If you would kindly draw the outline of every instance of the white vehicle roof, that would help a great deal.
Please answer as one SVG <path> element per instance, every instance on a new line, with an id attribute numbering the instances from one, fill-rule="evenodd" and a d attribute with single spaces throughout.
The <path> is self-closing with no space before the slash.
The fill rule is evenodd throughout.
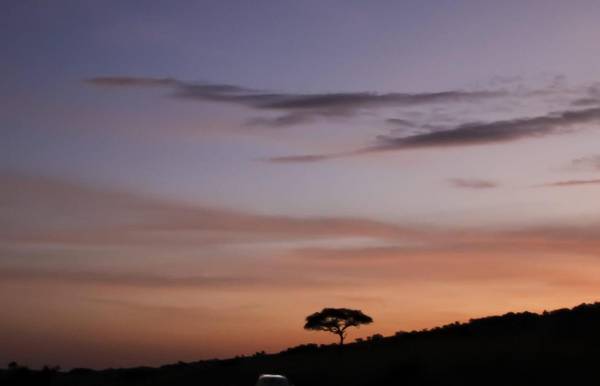
<path id="1" fill-rule="evenodd" d="M 288 379 L 284 375 L 270 374 L 262 374 L 258 379 L 255 386 L 292 386 Z"/>

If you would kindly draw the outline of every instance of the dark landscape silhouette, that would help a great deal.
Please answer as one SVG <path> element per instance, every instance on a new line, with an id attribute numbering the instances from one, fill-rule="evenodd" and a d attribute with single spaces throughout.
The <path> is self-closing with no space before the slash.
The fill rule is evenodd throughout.
<path id="1" fill-rule="evenodd" d="M 57 367 L 46 367 L 41 370 L 31 370 L 14 362 L 0 372 L 0 384 L 13 386 L 26 385 L 87 386 L 106 385 L 228 385 L 232 386 L 253 385 L 260 374 L 267 373 L 284 374 L 297 386 L 339 386 L 386 385 L 394 384 L 411 385 L 570 385 L 596 384 L 598 364 L 600 357 L 600 303 L 580 305 L 571 309 L 560 309 L 540 314 L 525 312 L 473 319 L 466 323 L 454 323 L 431 329 L 407 332 L 401 331 L 392 336 L 385 337 L 379 334 L 341 346 L 337 344 L 325 345 L 307 344 L 293 347 L 276 354 L 257 353 L 251 356 L 240 356 L 230 359 L 171 364 L 156 368 L 145 367 L 101 370 L 77 369 L 62 371 Z"/>

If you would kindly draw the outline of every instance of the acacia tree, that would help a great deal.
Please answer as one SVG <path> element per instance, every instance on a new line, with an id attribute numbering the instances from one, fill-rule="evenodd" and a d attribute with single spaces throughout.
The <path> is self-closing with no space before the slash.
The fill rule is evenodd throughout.
<path id="1" fill-rule="evenodd" d="M 340 340 L 339 344 L 343 345 L 346 334 L 346 330 L 350 327 L 359 327 L 360 325 L 373 323 L 373 319 L 369 316 L 365 314 L 360 310 L 356 310 L 343 308 L 324 308 L 322 311 L 314 313 L 306 317 L 306 322 L 303 328 L 308 330 L 325 331 L 338 335 Z"/>

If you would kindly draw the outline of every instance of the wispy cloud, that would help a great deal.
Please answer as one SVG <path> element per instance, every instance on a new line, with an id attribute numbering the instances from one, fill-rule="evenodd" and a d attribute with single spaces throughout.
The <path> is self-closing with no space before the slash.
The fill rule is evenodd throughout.
<path id="1" fill-rule="evenodd" d="M 386 119 L 386 122 L 390 124 L 395 125 L 401 128 L 416 128 L 420 126 L 414 123 L 416 122 L 414 122 L 406 119 L 396 118 L 388 118 L 390 119 Z"/>
<path id="2" fill-rule="evenodd" d="M 387 282 L 449 282 L 456 281 L 463 283 L 515 280 L 530 283 L 537 281 L 557 287 L 572 286 L 579 280 L 579 285 L 597 287 L 598 283 L 594 279 L 600 267 L 595 263 L 595 258 L 600 251 L 600 227 L 596 225 L 584 227 L 569 226 L 533 227 L 510 231 L 475 229 L 469 231 L 449 233 L 447 238 L 420 245 L 396 245 L 377 247 L 335 248 L 303 248 L 292 251 L 290 258 L 305 264 L 303 269 L 335 271 L 344 276 L 364 280 L 376 280 L 380 283 Z M 585 262 L 589 264 L 583 269 L 573 261 Z"/>
<path id="3" fill-rule="evenodd" d="M 268 160 L 272 162 L 310 162 L 345 156 L 428 148 L 473 146 L 511 142 L 531 138 L 537 138 L 570 132 L 576 129 L 578 125 L 582 125 L 600 122 L 600 107 L 582 110 L 564 111 L 564 112 L 529 118 L 523 118 L 482 123 L 472 123 L 462 124 L 451 129 L 444 129 L 421 134 L 400 137 L 378 136 L 378 143 L 372 146 L 358 149 L 350 152 L 334 154 L 320 154 L 277 157 Z"/>
<path id="4" fill-rule="evenodd" d="M 494 181 L 478 179 L 453 178 L 452 178 L 447 180 L 449 181 L 450 185 L 457 188 L 474 189 L 489 189 L 498 187 L 498 184 Z"/>
<path id="5" fill-rule="evenodd" d="M 0 270 L 0 277 L 3 280 L 38 280 L 110 285 L 122 285 L 138 287 L 170 287 L 174 286 L 193 287 L 218 287 L 224 285 L 228 286 L 233 284 L 246 285 L 251 284 L 253 280 L 247 280 L 241 277 L 213 276 L 206 276 L 202 275 L 194 276 L 162 276 L 150 274 L 97 271 L 81 271 L 55 270 L 28 268 L 2 267 Z"/>
<path id="6" fill-rule="evenodd" d="M 110 76 L 85 79 L 86 83 L 97 86 L 127 87 L 150 86 L 167 87 L 173 89 L 173 96 L 180 98 L 211 102 L 235 104 L 259 110 L 281 112 L 285 114 L 274 118 L 261 118 L 250 120 L 250 124 L 262 124 L 276 127 L 293 125 L 308 122 L 317 117 L 345 116 L 352 115 L 362 110 L 387 107 L 398 107 L 469 102 L 476 102 L 483 99 L 494 98 L 506 95 L 505 91 L 476 91 L 454 90 L 437 92 L 411 93 L 336 92 L 328 93 L 283 93 L 249 89 L 243 87 L 224 84 L 197 83 L 187 82 L 169 78 L 121 77 Z"/>
<path id="7" fill-rule="evenodd" d="M 500 92 L 478 91 L 447 91 L 443 92 L 411 94 L 405 93 L 391 93 L 381 94 L 365 92 L 351 93 L 305 94 L 297 94 L 299 95 L 288 94 L 278 100 L 274 100 L 267 104 L 260 106 L 266 108 L 289 110 L 309 110 L 329 112 L 338 112 L 351 111 L 359 108 L 372 107 L 399 106 L 408 106 L 439 103 L 474 101 L 489 97 L 497 97 L 505 94 Z"/>
<path id="8" fill-rule="evenodd" d="M 433 147 L 449 147 L 490 144 L 514 141 L 530 138 L 537 138 L 554 134 L 559 134 L 570 131 L 577 125 L 600 122 L 600 107 L 591 109 L 571 111 L 529 118 L 524 118 L 483 123 L 467 123 L 448 130 L 433 131 L 428 133 L 398 138 L 383 136 L 379 137 L 379 144 L 363 150 L 372 152 L 411 149 Z"/>
<path id="9" fill-rule="evenodd" d="M 590 179 L 588 180 L 570 180 L 560 181 L 548 183 L 541 185 L 543 187 L 567 187 L 585 185 L 595 185 L 600 184 L 600 179 Z"/>
<path id="10" fill-rule="evenodd" d="M 580 98 L 573 101 L 572 104 L 574 106 L 580 107 L 599 106 L 600 104 L 600 98 L 584 97 L 586 98 Z"/>
<path id="11" fill-rule="evenodd" d="M 579 158 L 572 160 L 571 165 L 573 168 L 583 170 L 600 171 L 600 155 L 593 155 Z"/>
<path id="12" fill-rule="evenodd" d="M 149 243 L 176 244 L 184 243 L 199 244 L 214 244 L 256 241 L 276 241 L 324 238 L 370 237 L 383 239 L 407 236 L 422 232 L 414 228 L 362 218 L 348 217 L 297 217 L 282 215 L 265 215 L 230 209 L 195 206 L 126 193 L 92 188 L 81 184 L 54 179 L 6 173 L 0 175 L 0 194 L 5 209 L 0 224 L 4 230 L 0 237 L 0 241 L 10 242 L 88 244 L 133 244 L 143 245 Z"/>
<path id="13" fill-rule="evenodd" d="M 306 163 L 322 161 L 330 159 L 342 157 L 347 154 L 343 153 L 341 154 L 320 154 L 291 156 L 271 157 L 265 160 L 272 163 Z"/>
<path id="14" fill-rule="evenodd" d="M 433 109 L 418 122 L 401 115 L 395 118 L 382 119 L 382 122 L 402 128 L 391 130 L 389 135 L 377 135 L 373 144 L 347 151 L 335 153 L 284 155 L 264 159 L 273 163 L 302 163 L 323 161 L 336 158 L 414 149 L 471 146 L 505 143 L 566 133 L 580 128 L 581 125 L 600 122 L 600 107 L 595 103 L 598 93 L 596 88 L 568 89 L 561 83 L 534 90 L 517 91 L 495 90 L 452 90 L 436 92 L 409 93 L 393 92 L 386 93 L 358 92 L 305 93 L 273 92 L 227 84 L 195 83 L 169 78 L 124 77 L 111 76 L 86 79 L 86 83 L 96 86 L 115 87 L 157 87 L 169 90 L 172 97 L 207 102 L 232 104 L 267 113 L 263 116 L 248 119 L 245 124 L 254 126 L 279 127 L 310 123 L 319 118 L 328 117 L 348 117 L 375 109 L 416 107 Z M 467 106 L 471 109 L 481 107 L 483 101 L 494 100 L 505 103 L 511 98 L 543 98 L 539 102 L 543 104 L 548 95 L 561 97 L 562 108 L 555 112 L 547 107 L 535 116 L 518 116 L 515 111 L 504 112 L 509 117 L 486 122 L 464 116 L 457 108 L 447 109 L 451 106 Z"/>
<path id="15" fill-rule="evenodd" d="M 596 223 L 581 225 L 557 225 L 531 226 L 514 229 L 448 229 L 420 242 L 349 248 L 300 248 L 293 252 L 292 256 L 299 259 L 318 260 L 328 263 L 341 263 L 352 264 L 362 262 L 372 264 L 380 263 L 384 265 L 389 261 L 406 259 L 417 262 L 430 256 L 443 257 L 449 256 L 471 258 L 481 262 L 496 255 L 506 259 L 512 256 L 521 256 L 525 251 L 532 261 L 539 261 L 540 256 L 559 255 L 566 255 L 570 256 L 581 255 L 596 256 L 600 251 L 600 225 Z M 448 262 L 452 263 L 453 259 L 449 257 Z"/>
<path id="16" fill-rule="evenodd" d="M 563 132 L 577 124 L 595 122 L 600 120 L 600 108 L 577 111 L 568 111 L 558 114 L 529 118 L 480 123 L 467 123 L 448 130 L 440 130 L 422 134 L 398 138 L 383 136 L 379 137 L 380 143 L 369 150 L 374 151 L 382 151 L 434 147 L 444 147 L 478 145 L 515 141 L 521 139 L 544 136 Z"/>
<path id="17" fill-rule="evenodd" d="M 600 250 L 600 227 L 550 226 L 508 230 L 480 229 L 441 229 L 389 223 L 360 218 L 316 217 L 299 218 L 290 216 L 262 215 L 230 210 L 202 208 L 144 197 L 128 193 L 118 193 L 91 188 L 75 183 L 46 178 L 36 178 L 6 173 L 0 177 L 0 190 L 3 206 L 3 232 L 0 236 L 0 245 L 11 246 L 13 252 L 25 248 L 67 247 L 81 251 L 90 246 L 102 245 L 104 249 L 112 245 L 146 248 L 157 244 L 168 249 L 175 245 L 186 248 L 216 243 L 220 245 L 233 243 L 299 241 L 303 243 L 285 243 L 276 249 L 281 258 L 271 263 L 267 272 L 236 267 L 205 271 L 199 267 L 176 274 L 122 270 L 114 271 L 107 268 L 58 268 L 46 265 L 26 266 L 13 261 L 0 267 L 0 280 L 26 280 L 77 285 L 121 286 L 145 288 L 209 288 L 219 290 L 294 288 L 329 286 L 340 288 L 354 280 L 397 280 L 399 271 L 404 279 L 419 278 L 450 280 L 454 277 L 480 279 L 493 276 L 498 271 L 489 269 L 488 259 L 492 259 L 510 275 L 512 268 L 504 259 L 513 256 L 521 256 L 524 251 L 532 257 L 534 266 L 537 256 L 560 255 L 596 255 Z M 370 239 L 370 243 L 347 247 L 316 248 L 303 246 L 323 238 Z M 455 269 L 457 261 L 470 268 L 463 273 Z"/>
<path id="18" fill-rule="evenodd" d="M 180 83 L 176 79 L 170 78 L 154 78 L 132 77 L 97 77 L 91 78 L 85 80 L 86 83 L 97 86 L 113 86 L 126 87 L 149 86 L 176 86 Z"/>
<path id="19" fill-rule="evenodd" d="M 226 276 L 208 275 L 196 275 L 190 276 L 176 275 L 160 275 L 148 273 L 132 272 L 128 273 L 122 272 L 100 271 L 77 271 L 61 269 L 42 269 L 31 267 L 0 267 L 0 280 L 5 281 L 35 281 L 56 282 L 72 284 L 133 287 L 148 288 L 205 288 L 225 290 L 235 290 L 253 288 L 303 288 L 309 286 L 314 287 L 341 286 L 345 283 L 341 280 L 322 280 L 297 273 L 289 273 L 285 275 L 269 276 L 253 274 L 234 274 Z"/>
<path id="20" fill-rule="evenodd" d="M 583 96 L 574 100 L 572 103 L 573 106 L 581 106 L 585 107 L 594 106 L 600 106 L 600 87 L 597 83 L 587 88 L 586 95 Z"/>

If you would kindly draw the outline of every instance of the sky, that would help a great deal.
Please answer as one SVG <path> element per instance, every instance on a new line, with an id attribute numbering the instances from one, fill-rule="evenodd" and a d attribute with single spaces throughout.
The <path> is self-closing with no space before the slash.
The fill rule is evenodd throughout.
<path id="1" fill-rule="evenodd" d="M 151 365 L 277 351 L 302 343 L 336 343 L 335 335 L 303 330 L 304 317 L 327 306 L 357 308 L 373 317 L 374 323 L 351 332 L 348 339 L 425 328 L 508 311 L 543 311 L 600 299 L 600 56 L 598 49 L 600 3 L 596 1 L 209 1 L 7 1 L 0 6 L 0 308 L 0 363 L 100 368 Z"/>

